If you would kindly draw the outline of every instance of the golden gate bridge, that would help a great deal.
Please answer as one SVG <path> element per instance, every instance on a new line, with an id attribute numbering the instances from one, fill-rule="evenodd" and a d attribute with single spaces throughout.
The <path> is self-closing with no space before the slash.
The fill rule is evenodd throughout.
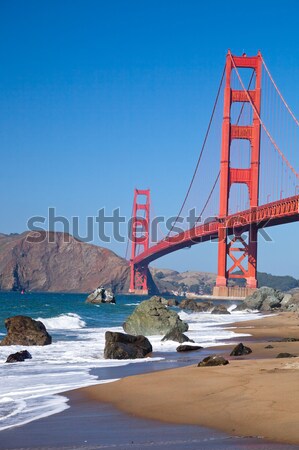
<path id="1" fill-rule="evenodd" d="M 132 215 L 130 273 L 130 292 L 144 294 L 148 293 L 149 285 L 149 264 L 156 259 L 175 251 L 211 240 L 218 240 L 218 272 L 213 295 L 218 296 L 236 295 L 237 291 L 229 287 L 229 280 L 243 279 L 245 284 L 243 290 L 238 289 L 239 295 L 246 295 L 257 287 L 258 234 L 260 229 L 299 221 L 299 134 L 299 122 L 277 86 L 260 52 L 255 56 L 234 56 L 229 50 L 207 129 L 193 175 L 185 196 L 176 218 L 160 240 L 151 243 L 150 222 L 150 190 L 135 189 Z M 182 218 L 186 217 L 191 208 L 198 210 L 198 215 L 192 225 L 183 229 Z"/>

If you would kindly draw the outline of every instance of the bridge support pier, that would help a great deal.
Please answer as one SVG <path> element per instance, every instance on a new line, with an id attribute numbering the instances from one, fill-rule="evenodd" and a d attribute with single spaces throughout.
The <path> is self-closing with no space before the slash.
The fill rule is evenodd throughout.
<path id="1" fill-rule="evenodd" d="M 213 296 L 215 297 L 228 298 L 238 298 L 242 299 L 252 294 L 256 289 L 247 287 L 234 286 L 228 287 L 230 286 L 226 286 L 218 287 L 220 286 L 215 286 L 213 290 Z"/>
<path id="2" fill-rule="evenodd" d="M 147 266 L 135 266 L 132 260 L 130 262 L 130 284 L 129 293 L 131 293 L 137 295 L 148 295 L 149 291 L 148 286 L 148 274 L 149 270 Z"/>

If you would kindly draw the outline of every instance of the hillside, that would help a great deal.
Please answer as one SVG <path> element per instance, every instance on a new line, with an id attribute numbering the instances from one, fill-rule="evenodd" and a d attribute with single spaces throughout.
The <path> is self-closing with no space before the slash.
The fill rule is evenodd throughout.
<path id="1" fill-rule="evenodd" d="M 168 269 L 163 269 L 151 268 L 151 272 L 156 285 L 161 293 L 170 293 L 175 292 L 179 293 L 190 292 L 198 294 L 211 294 L 216 281 L 216 274 L 207 272 L 200 272 L 192 271 L 180 272 Z M 266 286 L 281 290 L 286 291 L 299 287 L 299 280 L 296 279 L 290 276 L 277 276 L 262 272 L 258 272 L 258 280 L 259 286 Z M 230 280 L 230 285 L 237 284 L 243 285 L 243 281 L 236 280 L 235 283 Z"/>
<path id="2" fill-rule="evenodd" d="M 100 285 L 110 286 L 117 292 L 127 290 L 128 286 L 129 267 L 127 261 L 107 249 L 81 242 L 69 235 L 57 232 L 53 233 L 43 233 L 44 240 L 39 243 L 28 242 L 29 232 L 20 234 L 0 235 L 0 290 L 17 290 L 24 289 L 32 291 L 69 292 L 90 292 Z M 53 242 L 48 242 L 50 237 Z"/>
<path id="3" fill-rule="evenodd" d="M 288 275 L 273 275 L 268 273 L 262 272 L 258 272 L 257 275 L 258 283 L 259 287 L 265 286 L 284 291 L 287 291 L 299 287 L 299 281 L 293 277 Z M 236 280 L 235 284 L 242 285 L 244 284 L 244 280 Z"/>
<path id="4" fill-rule="evenodd" d="M 211 294 L 216 281 L 216 274 L 205 272 L 190 271 L 182 272 L 174 271 L 176 270 L 164 269 L 150 268 L 155 284 L 161 293 L 170 293 L 175 292 L 179 294 L 186 292 L 191 292 L 199 294 Z"/>

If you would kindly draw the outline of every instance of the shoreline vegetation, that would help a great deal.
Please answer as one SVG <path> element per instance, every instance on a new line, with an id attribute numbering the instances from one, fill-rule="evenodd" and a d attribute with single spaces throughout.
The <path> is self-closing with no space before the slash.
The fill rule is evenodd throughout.
<path id="1" fill-rule="evenodd" d="M 298 387 L 299 359 L 294 357 L 277 358 L 278 353 L 288 353 L 299 357 L 299 316 L 297 312 L 283 312 L 276 315 L 268 315 L 258 320 L 236 323 L 227 326 L 237 333 L 247 333 L 252 335 L 245 340 L 253 351 L 250 355 L 239 357 L 228 356 L 235 345 L 231 344 L 224 346 L 211 348 L 211 354 L 220 354 L 229 360 L 229 365 L 216 367 L 204 367 L 190 366 L 128 377 L 109 384 L 101 384 L 78 390 L 88 399 L 110 404 L 123 412 L 145 419 L 152 419 L 175 424 L 196 425 L 221 430 L 231 435 L 246 436 L 255 436 L 282 443 L 299 444 L 299 394 Z M 201 360 L 199 351 L 197 360 Z"/>

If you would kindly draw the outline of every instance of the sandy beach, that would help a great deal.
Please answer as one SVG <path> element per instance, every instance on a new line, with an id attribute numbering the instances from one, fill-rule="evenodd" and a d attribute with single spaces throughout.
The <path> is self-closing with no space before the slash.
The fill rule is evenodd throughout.
<path id="1" fill-rule="evenodd" d="M 299 358 L 275 358 L 280 352 L 288 352 L 299 356 L 299 342 L 279 342 L 280 339 L 289 338 L 299 339 L 299 318 L 297 313 L 280 313 L 280 314 L 249 322 L 245 322 L 233 325 L 235 333 L 250 333 L 253 337 L 246 341 L 253 351 L 251 355 L 242 357 L 229 357 L 232 345 L 212 350 L 211 353 L 222 352 L 230 361 L 229 365 L 218 367 L 203 367 L 191 366 L 128 377 L 111 384 L 93 386 L 80 391 L 91 399 L 110 404 L 122 411 L 138 417 L 176 424 L 195 425 L 217 429 L 232 435 L 243 436 L 256 436 L 282 443 L 299 444 L 299 393 L 298 388 Z M 274 348 L 266 349 L 266 345 L 272 345 Z M 198 360 L 202 359 L 199 351 Z"/>

